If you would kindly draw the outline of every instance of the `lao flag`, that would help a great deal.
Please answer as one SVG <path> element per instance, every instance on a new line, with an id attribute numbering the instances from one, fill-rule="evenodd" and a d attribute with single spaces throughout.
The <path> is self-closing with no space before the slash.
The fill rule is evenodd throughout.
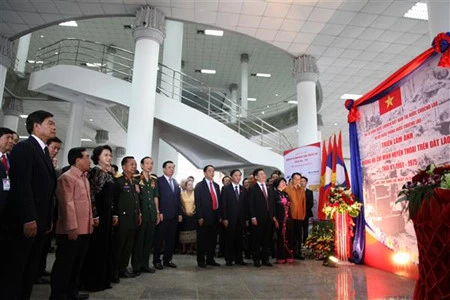
<path id="1" fill-rule="evenodd" d="M 399 107 L 402 105 L 401 94 L 400 88 L 398 88 L 393 91 L 378 101 L 379 105 L 380 116 Z"/>
<path id="2" fill-rule="evenodd" d="M 342 142 L 342 134 L 340 131 L 339 135 L 337 149 L 336 173 L 336 182 L 339 184 L 343 185 L 348 188 L 350 188 L 350 181 L 343 157 Z"/>
<path id="3" fill-rule="evenodd" d="M 320 220 L 324 220 L 327 218 L 322 210 L 324 206 L 327 201 L 325 193 L 325 187 L 324 189 L 325 183 L 325 178 L 326 166 L 327 154 L 326 143 L 324 139 L 322 147 L 321 169 L 320 173 L 321 175 L 320 182 L 318 210 L 318 217 Z"/>

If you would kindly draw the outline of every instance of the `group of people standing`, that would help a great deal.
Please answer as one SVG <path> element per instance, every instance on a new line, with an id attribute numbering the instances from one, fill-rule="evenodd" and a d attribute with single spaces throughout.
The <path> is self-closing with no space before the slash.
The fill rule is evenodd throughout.
<path id="1" fill-rule="evenodd" d="M 51 113 L 44 111 L 36 111 L 27 116 L 26 127 L 30 137 L 12 148 L 11 133 L 0 128 L 0 150 L 1 154 L 0 175 L 3 180 L 3 188 L 0 194 L 0 239 L 2 243 L 0 259 L 0 295 L 6 299 L 30 299 L 33 284 L 44 272 L 50 231 L 56 233 L 56 257 L 51 274 L 51 299 L 88 299 L 89 294 L 80 294 L 78 290 L 99 291 L 113 287 L 110 283 L 119 283 L 121 278 L 133 278 L 143 273 L 154 273 L 165 268 L 178 268 L 172 260 L 178 231 L 183 253 L 196 253 L 198 267 L 221 266 L 215 259 L 218 231 L 221 227 L 226 266 L 247 265 L 243 257 L 244 232 L 250 233 L 249 242 L 255 267 L 271 266 L 269 255 L 276 256 L 277 263 L 292 262 L 296 255 L 301 259 L 301 245 L 307 235 L 308 220 L 313 204 L 312 192 L 306 188 L 307 178 L 295 172 L 289 185 L 276 171 L 268 182 L 264 169 L 258 168 L 241 185 L 242 175 L 240 170 L 231 170 L 229 180 L 221 189 L 214 179 L 215 169 L 211 164 L 204 167 L 204 178 L 194 186 L 194 178 L 188 178 L 181 187 L 174 178 L 175 165 L 171 160 L 163 163 L 163 175 L 159 177 L 153 174 L 153 159 L 148 156 L 140 159 L 141 173 L 137 171 L 137 160 L 131 156 L 123 157 L 121 164 L 123 172 L 114 176 L 111 147 L 107 145 L 95 147 L 91 157 L 85 147 L 72 148 L 68 153 L 69 166 L 59 170 L 55 158 L 62 142 L 56 137 L 56 126 Z M 272 247 L 274 228 L 277 233 L 277 247 Z M 153 251 L 152 267 L 149 262 Z M 130 261 L 132 269 L 128 269 Z"/>

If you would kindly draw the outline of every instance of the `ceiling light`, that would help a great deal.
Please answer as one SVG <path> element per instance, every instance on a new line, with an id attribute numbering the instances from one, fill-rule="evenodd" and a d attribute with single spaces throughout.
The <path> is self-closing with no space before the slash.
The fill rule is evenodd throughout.
<path id="1" fill-rule="evenodd" d="M 199 73 L 208 74 L 216 74 L 216 70 L 208 69 L 203 69 L 199 70 L 195 70 L 195 72 Z"/>
<path id="2" fill-rule="evenodd" d="M 59 53 L 57 51 L 53 53 L 56 55 Z"/>
<path id="3" fill-rule="evenodd" d="M 36 61 L 36 64 L 43 64 L 43 61 Z"/>
<path id="4" fill-rule="evenodd" d="M 405 18 L 415 19 L 422 20 L 428 20 L 428 13 L 427 4 L 422 2 L 417 2 L 412 8 L 407 11 L 404 15 Z"/>
<path id="5" fill-rule="evenodd" d="M 270 108 L 270 105 L 267 105 L 267 108 Z"/>
<path id="6" fill-rule="evenodd" d="M 252 73 L 251 76 L 257 77 L 270 78 L 271 76 L 271 74 L 265 73 Z"/>
<path id="7" fill-rule="evenodd" d="M 36 62 L 33 60 L 27 60 L 27 63 L 33 64 Z"/>
<path id="8" fill-rule="evenodd" d="M 27 118 L 29 116 L 27 115 L 21 114 L 20 117 L 23 118 Z"/>
<path id="9" fill-rule="evenodd" d="M 298 102 L 299 101 L 293 100 L 289 100 L 288 103 L 291 104 L 296 104 L 297 106 Z"/>
<path id="10" fill-rule="evenodd" d="M 93 122 L 93 119 L 89 119 L 89 121 Z"/>
<path id="11" fill-rule="evenodd" d="M 102 66 L 101 63 L 86 63 L 84 64 L 88 67 L 98 67 Z"/>
<path id="12" fill-rule="evenodd" d="M 44 38 L 44 35 L 40 35 L 40 38 Z"/>
<path id="13" fill-rule="evenodd" d="M 250 97 L 246 99 L 248 100 L 246 101 L 255 101 L 258 99 Z"/>
<path id="14" fill-rule="evenodd" d="M 78 27 L 78 25 L 76 21 L 69 21 L 60 23 L 59 22 L 59 26 L 74 27 Z"/>
<path id="15" fill-rule="evenodd" d="M 276 93 L 275 96 L 278 97 L 279 95 L 280 94 Z"/>
<path id="16" fill-rule="evenodd" d="M 26 139 L 29 137 L 27 136 L 19 136 L 19 139 Z"/>
<path id="17" fill-rule="evenodd" d="M 355 100 L 361 97 L 363 95 L 355 94 L 343 94 L 340 98 L 340 99 L 345 100 L 350 99 Z"/>
<path id="18" fill-rule="evenodd" d="M 337 126 L 338 124 L 339 123 L 334 123 L 334 126 Z"/>
<path id="19" fill-rule="evenodd" d="M 88 138 L 81 138 L 82 143 L 83 141 L 86 142 L 92 142 L 92 140 Z"/>
<path id="20" fill-rule="evenodd" d="M 263 111 L 260 113 L 264 115 L 265 112 Z"/>
<path id="21" fill-rule="evenodd" d="M 204 30 L 204 32 L 205 35 L 218 36 L 223 36 L 223 33 L 225 33 L 221 30 L 214 30 L 208 29 Z"/>

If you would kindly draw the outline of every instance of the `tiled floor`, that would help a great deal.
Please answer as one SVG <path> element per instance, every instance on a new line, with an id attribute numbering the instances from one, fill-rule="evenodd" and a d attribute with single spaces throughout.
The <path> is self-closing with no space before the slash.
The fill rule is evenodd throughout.
<path id="1" fill-rule="evenodd" d="M 205 269 L 196 268 L 196 261 L 194 256 L 176 255 L 172 261 L 178 265 L 177 269 L 166 268 L 153 274 L 145 274 L 133 279 L 124 279 L 112 289 L 90 294 L 90 299 L 258 299 L 387 299 L 411 299 L 413 294 L 415 281 L 369 267 L 357 265 L 349 266 L 340 266 L 336 268 L 323 267 L 322 262 L 309 260 L 303 261 L 297 261 L 289 265 L 275 265 L 271 268 L 267 267 L 256 268 L 251 265 L 226 267 L 222 259 L 216 259 L 223 265 L 219 267 L 209 267 Z M 48 299 L 51 288 L 47 285 L 34 285 L 32 299 Z M 50 264 L 53 260 L 53 256 L 49 260 Z"/>

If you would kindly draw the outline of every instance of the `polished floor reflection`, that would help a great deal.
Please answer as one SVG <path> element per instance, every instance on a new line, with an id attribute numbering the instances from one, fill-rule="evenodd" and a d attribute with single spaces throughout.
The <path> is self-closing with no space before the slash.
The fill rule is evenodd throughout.
<path id="1" fill-rule="evenodd" d="M 222 259 L 217 260 L 223 266 L 204 269 L 197 268 L 195 257 L 188 255 L 175 255 L 173 260 L 178 266 L 177 270 L 166 268 L 153 274 L 145 274 L 133 279 L 122 279 L 120 284 L 114 285 L 113 289 L 90 294 L 90 299 L 239 299 L 365 299 L 411 299 L 413 294 L 415 281 L 369 267 L 356 265 L 350 266 L 340 266 L 336 268 L 324 267 L 320 261 L 297 261 L 289 265 L 275 265 L 271 268 L 267 267 L 256 268 L 251 265 L 226 267 Z M 47 285 L 34 285 L 32 299 L 48 299 L 51 288 Z M 49 265 L 53 262 L 53 255 L 49 259 Z"/>

